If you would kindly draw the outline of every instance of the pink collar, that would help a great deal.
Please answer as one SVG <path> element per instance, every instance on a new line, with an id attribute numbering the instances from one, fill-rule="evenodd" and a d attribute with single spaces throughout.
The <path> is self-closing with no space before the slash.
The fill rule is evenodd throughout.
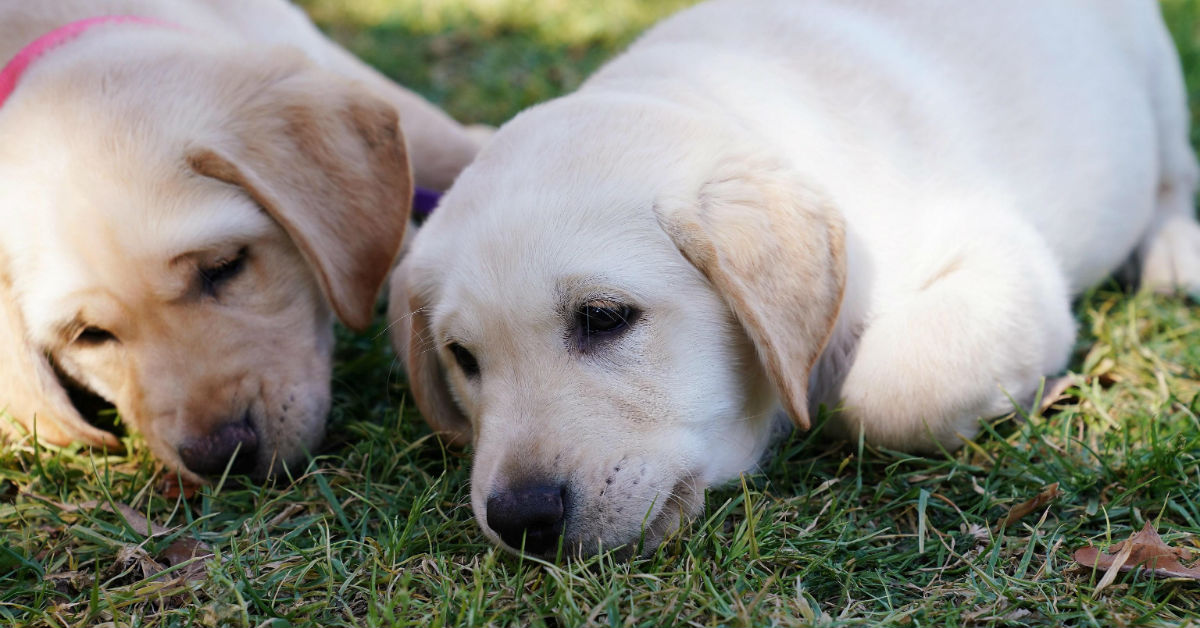
<path id="1" fill-rule="evenodd" d="M 22 76 L 35 61 L 54 49 L 79 37 L 92 28 L 100 25 L 130 23 L 164 26 L 178 28 L 173 25 L 156 19 L 136 16 L 99 16 L 76 21 L 57 28 L 41 36 L 26 46 L 0 70 L 0 106 L 1 108 L 16 88 Z"/>

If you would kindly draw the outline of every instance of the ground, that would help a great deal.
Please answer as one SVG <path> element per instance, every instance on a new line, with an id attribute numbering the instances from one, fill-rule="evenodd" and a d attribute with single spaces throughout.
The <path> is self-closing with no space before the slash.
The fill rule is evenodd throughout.
<path id="1" fill-rule="evenodd" d="M 1200 626 L 1200 582 L 1126 573 L 1098 591 L 1103 574 L 1074 564 L 1074 550 L 1092 544 L 1106 547 L 1150 523 L 1174 546 L 1200 549 L 1200 310 L 1186 298 L 1130 294 L 1110 283 L 1088 294 L 1076 306 L 1081 332 L 1071 367 L 1076 385 L 1048 412 L 993 420 L 979 441 L 951 455 L 915 457 L 824 440 L 819 429 L 784 442 L 762 471 L 708 495 L 705 517 L 648 558 L 626 563 L 605 556 L 559 566 L 518 559 L 490 548 L 471 517 L 466 486 L 469 455 L 441 448 L 421 422 L 406 394 L 403 374 L 387 346 L 382 320 L 366 335 L 340 334 L 331 438 L 320 454 L 291 480 L 255 487 L 228 480 L 205 488 L 189 499 L 171 498 L 158 489 L 161 473 L 136 438 L 127 457 L 20 445 L 0 451 L 0 626 L 344 626 L 581 625 L 1058 626 Z M 524 107 L 568 90 L 654 20 L 687 3 L 634 0 L 304 0 L 321 26 L 357 53 L 466 122 L 500 123 Z M 1164 7 L 1181 49 L 1194 103 L 1200 103 L 1200 0 L 1165 0 Z M 1054 482 L 1061 494 L 1005 526 L 998 520 Z M 216 554 L 159 573 L 199 548 Z"/>

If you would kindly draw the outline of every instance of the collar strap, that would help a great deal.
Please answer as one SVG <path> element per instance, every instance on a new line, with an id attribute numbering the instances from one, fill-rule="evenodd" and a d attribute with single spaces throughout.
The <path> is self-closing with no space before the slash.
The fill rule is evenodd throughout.
<path id="1" fill-rule="evenodd" d="M 0 107 L 4 104 L 15 90 L 20 80 L 30 66 L 41 57 L 64 44 L 76 39 L 94 27 L 109 24 L 142 24 L 178 28 L 172 24 L 151 18 L 136 16 L 99 16 L 72 22 L 46 33 L 23 48 L 0 71 Z"/>
<path id="2" fill-rule="evenodd" d="M 414 187 L 412 210 L 412 218 L 418 225 L 422 223 L 433 213 L 441 199 L 442 193 L 431 189 L 419 187 Z"/>

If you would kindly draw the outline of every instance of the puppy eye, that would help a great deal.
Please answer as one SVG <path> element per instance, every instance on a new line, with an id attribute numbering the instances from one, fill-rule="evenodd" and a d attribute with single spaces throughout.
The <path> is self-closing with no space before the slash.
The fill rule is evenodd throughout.
<path id="1" fill-rule="evenodd" d="M 576 311 L 575 318 L 576 324 L 586 338 L 610 334 L 623 330 L 632 324 L 638 313 L 635 309 L 629 306 L 607 301 L 598 301 L 585 304 Z"/>
<path id="2" fill-rule="evenodd" d="M 457 343 L 451 343 L 448 348 L 458 365 L 468 377 L 477 377 L 480 372 L 479 365 L 475 357 L 472 353 Z"/>
<path id="3" fill-rule="evenodd" d="M 245 268 L 249 250 L 243 246 L 234 257 L 221 261 L 210 267 L 199 269 L 204 294 L 215 296 L 218 288 L 238 276 Z"/>
<path id="4" fill-rule="evenodd" d="M 116 341 L 116 336 L 107 330 L 93 326 L 87 326 L 76 337 L 74 341 L 76 344 L 86 346 L 97 346 Z"/>

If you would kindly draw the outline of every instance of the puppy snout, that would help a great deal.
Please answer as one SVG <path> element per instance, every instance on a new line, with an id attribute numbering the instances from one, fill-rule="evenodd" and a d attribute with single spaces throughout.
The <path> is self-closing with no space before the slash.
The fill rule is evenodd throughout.
<path id="1" fill-rule="evenodd" d="M 259 439 L 248 418 L 223 424 L 205 436 L 186 440 L 178 449 L 180 457 L 188 469 L 198 474 L 211 476 L 222 474 L 228 464 L 232 474 L 247 474 L 255 469 Z M 237 454 L 231 466 L 229 459 Z"/>
<path id="2" fill-rule="evenodd" d="M 530 485 L 494 493 L 487 501 L 487 524 L 511 547 L 535 554 L 544 554 L 556 548 L 564 528 L 566 487 L 562 485 Z"/>

